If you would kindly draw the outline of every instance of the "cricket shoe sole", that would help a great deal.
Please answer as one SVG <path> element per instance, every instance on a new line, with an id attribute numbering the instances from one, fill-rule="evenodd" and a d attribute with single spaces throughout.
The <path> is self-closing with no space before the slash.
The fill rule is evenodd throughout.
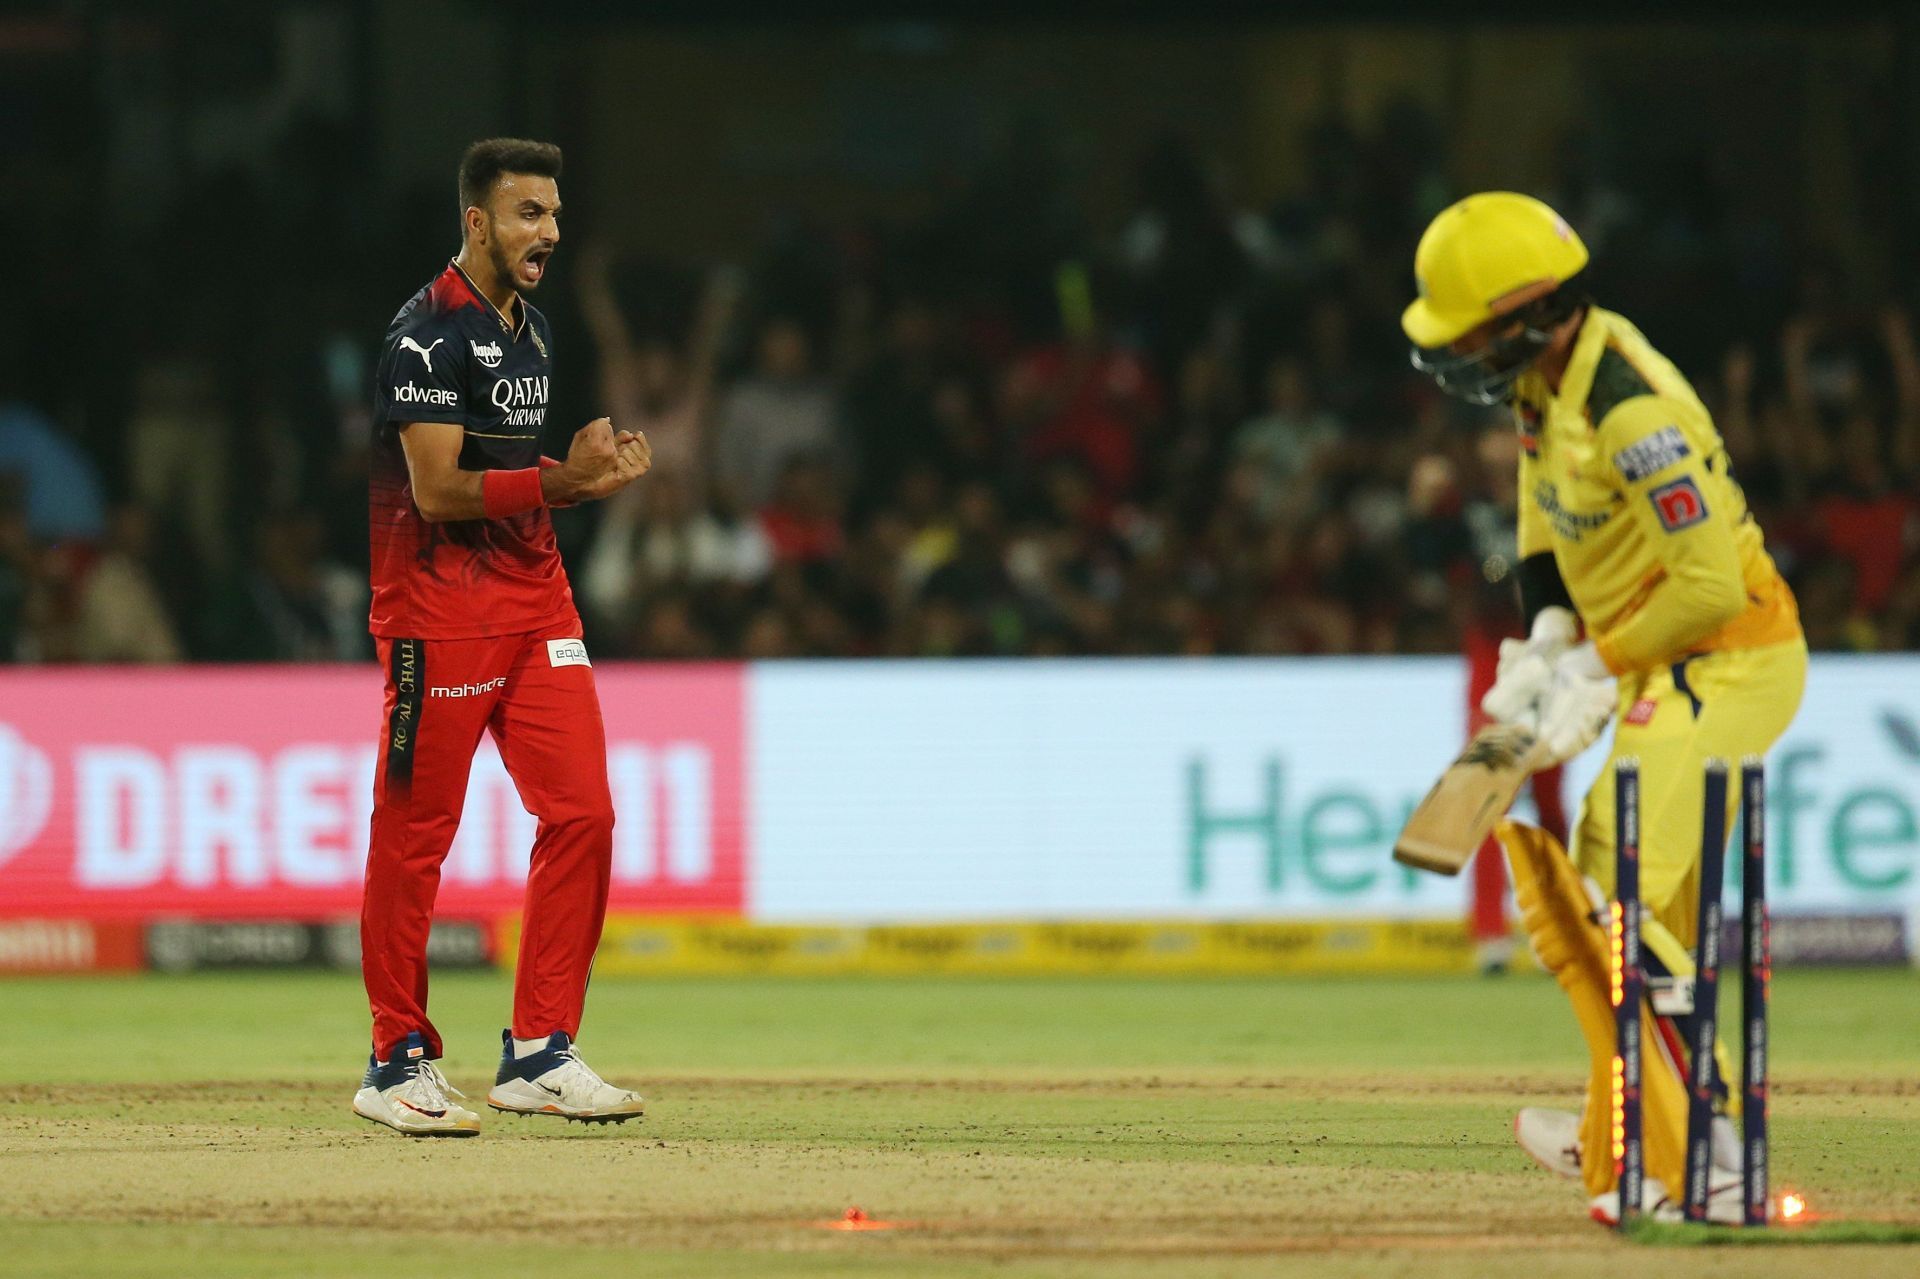
<path id="1" fill-rule="evenodd" d="M 543 1087 L 535 1081 L 509 1080 L 494 1087 L 486 1098 L 488 1106 L 498 1112 L 526 1116 L 550 1115 L 585 1124 L 623 1123 L 644 1117 L 644 1099 L 637 1096 L 598 1106 L 572 1106 L 552 1089 Z"/>

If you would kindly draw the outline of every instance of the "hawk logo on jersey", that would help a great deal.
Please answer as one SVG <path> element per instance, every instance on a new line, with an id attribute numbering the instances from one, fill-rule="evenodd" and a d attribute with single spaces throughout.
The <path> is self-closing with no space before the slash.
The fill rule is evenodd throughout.
<path id="1" fill-rule="evenodd" d="M 438 338 L 426 347 L 421 347 L 409 336 L 403 336 L 400 341 L 400 346 L 405 350 L 410 350 L 420 355 L 428 373 L 432 373 L 431 360 L 431 352 L 446 339 Z"/>
<path id="2" fill-rule="evenodd" d="M 1690 455 L 1689 447 L 1677 426 L 1669 425 L 1644 437 L 1615 453 L 1611 461 L 1624 478 L 1631 482 L 1644 481 L 1658 472 Z"/>
<path id="3" fill-rule="evenodd" d="M 1649 495 L 1664 529 L 1671 533 L 1699 524 L 1707 518 L 1708 513 L 1704 498 L 1692 477 L 1685 476 L 1652 490 Z"/>

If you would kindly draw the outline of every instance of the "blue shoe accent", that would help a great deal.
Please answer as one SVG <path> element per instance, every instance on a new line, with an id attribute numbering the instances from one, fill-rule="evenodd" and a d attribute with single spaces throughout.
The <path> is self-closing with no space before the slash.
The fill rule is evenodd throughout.
<path id="1" fill-rule="evenodd" d="M 567 1033 L 557 1031 L 549 1035 L 546 1048 L 522 1058 L 515 1058 L 511 1028 L 502 1031 L 503 1049 L 501 1062 L 496 1075 L 496 1086 L 517 1079 L 530 1082 L 558 1067 L 572 1051 L 572 1043 Z"/>
<path id="2" fill-rule="evenodd" d="M 411 1077 L 419 1063 L 429 1059 L 429 1048 L 422 1033 L 412 1032 L 397 1046 L 390 1061 L 382 1063 L 370 1053 L 369 1065 L 361 1086 L 385 1090 L 403 1083 Z"/>

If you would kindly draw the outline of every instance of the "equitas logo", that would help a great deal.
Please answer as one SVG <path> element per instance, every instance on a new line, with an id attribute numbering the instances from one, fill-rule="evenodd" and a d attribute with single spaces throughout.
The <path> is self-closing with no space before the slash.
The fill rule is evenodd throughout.
<path id="1" fill-rule="evenodd" d="M 32 843 L 44 827 L 50 813 L 53 789 L 53 771 L 49 758 L 6 724 L 0 722 L 0 864 Z"/>

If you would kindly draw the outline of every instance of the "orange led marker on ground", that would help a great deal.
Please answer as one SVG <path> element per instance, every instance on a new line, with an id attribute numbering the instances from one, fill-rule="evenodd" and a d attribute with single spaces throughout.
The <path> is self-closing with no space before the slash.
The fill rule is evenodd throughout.
<path id="1" fill-rule="evenodd" d="M 891 1230 L 908 1226 L 914 1223 L 876 1220 L 870 1217 L 858 1206 L 849 1208 L 843 1216 L 832 1220 L 810 1223 L 816 1228 L 855 1232 Z"/>

